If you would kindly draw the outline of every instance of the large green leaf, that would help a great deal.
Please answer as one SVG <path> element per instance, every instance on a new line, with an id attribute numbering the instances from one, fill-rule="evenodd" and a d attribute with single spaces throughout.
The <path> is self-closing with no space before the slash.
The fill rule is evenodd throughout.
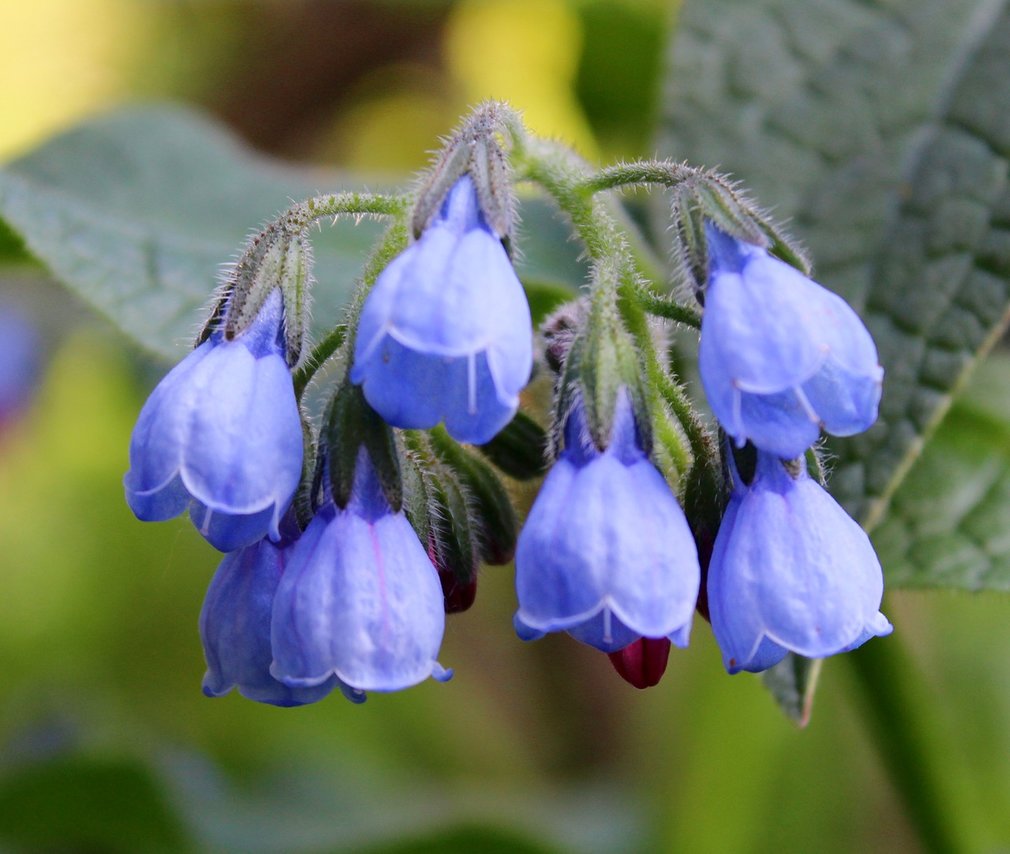
<path id="1" fill-rule="evenodd" d="M 336 171 L 287 166 L 254 153 L 209 119 L 182 107 L 157 106 L 127 109 L 87 121 L 0 170 L 0 217 L 23 238 L 29 250 L 49 267 L 53 274 L 152 353 L 177 359 L 199 324 L 221 264 L 233 260 L 250 232 L 296 200 L 322 192 L 361 187 L 362 181 Z M 380 225 L 367 221 L 326 226 L 313 239 L 317 263 L 313 318 L 316 330 L 333 326 L 359 275 Z M 583 275 L 573 246 L 543 201 L 522 205 L 520 276 L 542 283 L 578 283 Z"/>
<path id="2" fill-rule="evenodd" d="M 896 493 L 887 516 L 874 533 L 874 541 L 891 585 L 911 587 L 953 587 L 972 591 L 986 589 L 1010 592 L 1010 382 L 1010 358 L 1001 353 L 983 364 L 926 447 L 921 458 Z"/>
<path id="3" fill-rule="evenodd" d="M 812 248 L 819 278 L 861 308 L 877 340 L 887 373 L 879 423 L 865 435 L 831 445 L 837 459 L 831 489 L 869 529 L 883 517 L 888 501 L 975 362 L 1005 326 L 1010 295 L 1010 208 L 1006 156 L 1010 149 L 1010 16 L 1005 3 L 992 0 L 775 0 L 739 3 L 728 0 L 687 0 L 674 48 L 662 140 L 663 153 L 729 169 L 756 191 L 761 202 L 774 208 Z"/>

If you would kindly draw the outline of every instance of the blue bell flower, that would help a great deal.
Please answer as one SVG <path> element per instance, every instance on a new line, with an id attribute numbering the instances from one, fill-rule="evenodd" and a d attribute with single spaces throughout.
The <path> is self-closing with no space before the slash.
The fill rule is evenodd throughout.
<path id="1" fill-rule="evenodd" d="M 821 427 L 833 435 L 845 436 L 864 431 L 876 420 L 883 376 L 873 339 L 849 304 L 759 246 L 733 238 L 709 223 L 706 228 L 710 267 L 700 339 L 699 368 L 706 397 L 721 426 L 741 447 L 749 439 L 756 447 L 787 460 L 799 456 L 817 440 Z"/>
<path id="2" fill-rule="evenodd" d="M 280 519 L 289 505 L 302 475 L 303 446 L 301 420 L 285 355 L 283 310 L 280 290 L 274 290 L 248 328 L 230 342 L 218 330 L 177 365 L 157 386 L 143 407 L 130 442 L 130 468 L 124 479 L 127 501 L 139 520 L 160 521 L 172 518 L 190 507 L 192 519 L 202 534 L 219 550 L 230 551 L 253 543 L 266 535 L 278 540 Z"/>
<path id="3" fill-rule="evenodd" d="M 337 687 L 353 702 L 361 702 L 366 698 L 363 692 L 355 691 L 332 677 L 312 687 L 290 687 L 273 678 L 269 671 L 272 660 L 270 626 L 275 593 L 289 560 L 291 548 L 289 544 L 278 546 L 264 538 L 257 543 L 225 555 L 209 587 L 200 616 L 200 631 L 208 668 L 202 684 L 206 696 L 217 697 L 226 694 L 235 686 L 243 696 L 255 701 L 287 707 L 317 702 Z"/>
<path id="4" fill-rule="evenodd" d="M 519 608 L 514 620 L 518 635 L 526 641 L 554 631 L 568 631 L 574 637 L 603 651 L 612 653 L 643 637 L 670 637 L 677 645 L 686 646 L 699 587 L 700 571 L 695 543 L 682 510 L 669 486 L 640 446 L 633 410 L 625 389 L 619 392 L 609 444 L 601 453 L 591 441 L 581 400 L 577 403 L 564 424 L 564 450 L 548 473 L 519 537 L 515 561 Z"/>
<path id="5" fill-rule="evenodd" d="M 737 474 L 728 508 L 717 535 L 708 572 L 707 591 L 712 628 L 730 674 L 743 670 L 758 672 L 773 666 L 790 651 L 809 658 L 821 658 L 854 649 L 870 638 L 889 634 L 893 627 L 879 610 L 883 591 L 882 569 L 866 533 L 803 468 L 795 478 L 775 456 L 758 452 L 755 476 L 749 487 L 742 485 Z"/>
<path id="6" fill-rule="evenodd" d="M 451 189 L 438 214 L 417 241 L 408 247 L 380 274 L 364 304 L 359 323 L 351 379 L 362 387 L 369 404 L 391 425 L 404 428 L 431 428 L 443 420 L 449 433 L 460 442 L 486 443 L 510 421 L 518 406 L 518 394 L 528 381 L 532 367 L 532 335 L 530 311 L 525 295 L 502 243 L 485 221 L 472 179 L 464 174 Z"/>
<path id="7" fill-rule="evenodd" d="M 444 631 L 443 595 L 438 575 L 404 513 L 391 511 L 367 453 L 360 449 L 349 503 L 339 510 L 330 498 L 323 504 L 289 554 L 289 562 L 274 599 L 272 624 L 273 676 L 288 685 L 306 687 L 323 684 L 334 675 L 349 686 L 362 691 L 392 691 L 411 686 L 431 676 L 446 680 L 451 674 L 440 667 L 436 659 Z"/>

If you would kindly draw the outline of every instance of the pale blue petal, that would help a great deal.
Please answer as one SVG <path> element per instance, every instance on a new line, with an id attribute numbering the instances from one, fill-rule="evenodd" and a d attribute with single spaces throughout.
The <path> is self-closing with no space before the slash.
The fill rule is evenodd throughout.
<path id="1" fill-rule="evenodd" d="M 184 445 L 188 437 L 188 424 L 194 410 L 202 403 L 203 387 L 193 380 L 201 364 L 215 346 L 208 341 L 191 352 L 164 377 L 145 402 L 131 436 L 130 451 L 130 468 L 124 478 L 127 499 L 137 516 L 146 521 L 160 521 L 177 515 L 185 509 L 188 499 L 181 500 L 178 479 Z M 163 498 L 158 495 L 166 489 L 169 495 Z"/>
<path id="2" fill-rule="evenodd" d="M 609 609 L 605 608 L 593 617 L 568 629 L 568 633 L 576 639 L 605 653 L 617 652 L 639 639 L 641 635 L 625 626 Z"/>
<path id="3" fill-rule="evenodd" d="M 884 585 L 879 563 L 865 533 L 822 488 L 804 474 L 794 481 L 777 460 L 759 453 L 757 474 L 749 490 L 732 498 L 717 538 L 709 570 L 708 594 L 713 629 L 729 671 L 763 669 L 778 652 L 766 643 L 812 658 L 833 655 L 865 640 L 864 633 L 883 634 L 891 627 L 878 611 Z"/>
<path id="4" fill-rule="evenodd" d="M 747 660 L 735 665 L 729 662 L 724 661 L 727 670 L 731 675 L 742 671 L 753 672 L 762 672 L 778 664 L 788 653 L 787 649 L 764 637 Z"/>
<path id="5" fill-rule="evenodd" d="M 436 572 L 404 514 L 387 514 L 371 524 L 350 511 L 318 514 L 292 551 L 290 566 L 278 590 L 273 609 L 273 675 L 290 685 L 313 685 L 335 673 L 343 682 L 360 690 L 392 691 L 413 685 L 432 675 L 437 666 L 436 657 L 444 629 L 444 615 L 441 589 Z"/>
<path id="6" fill-rule="evenodd" d="M 518 620 L 537 631 L 571 630 L 606 610 L 637 635 L 659 637 L 672 633 L 690 620 L 697 598 L 699 572 L 695 545 L 679 505 L 657 469 L 641 455 L 638 462 L 626 466 L 610 450 L 578 466 L 569 460 L 567 451 L 550 470 L 518 540 L 516 559 L 516 586 L 520 605 Z"/>
<path id="7" fill-rule="evenodd" d="M 402 252 L 379 276 L 364 305 L 358 330 L 351 379 L 362 386 L 370 405 L 391 425 L 406 428 L 429 428 L 443 421 L 454 438 L 479 444 L 488 441 L 510 420 L 518 405 L 518 394 L 529 379 L 532 367 L 532 335 L 530 314 L 525 295 L 500 240 L 488 229 L 479 210 L 473 182 L 465 175 L 453 188 L 438 215 L 415 243 Z"/>
<path id="8" fill-rule="evenodd" d="M 527 642 L 535 641 L 544 637 L 546 632 L 541 631 L 534 629 L 523 622 L 517 613 L 513 618 L 513 626 L 516 633 L 520 640 Z"/>
<path id="9" fill-rule="evenodd" d="M 784 459 L 792 459 L 800 456 L 819 438 L 820 422 L 803 406 L 800 398 L 793 389 L 779 394 L 763 396 L 742 394 L 740 405 L 740 422 L 742 429 L 739 435 L 732 435 L 740 447 L 749 439 L 757 448 Z"/>
<path id="10" fill-rule="evenodd" d="M 256 701 L 281 706 L 295 706 L 314 702 L 326 696 L 338 683 L 334 677 L 317 686 L 306 688 L 289 687 L 275 680 L 269 673 L 271 659 L 270 624 L 274 594 L 284 569 L 284 551 L 268 542 L 262 541 L 256 545 L 230 554 L 223 559 L 209 587 L 200 616 L 200 631 L 208 667 L 203 683 L 203 691 L 209 696 L 222 696 L 236 686 L 243 696 Z"/>
<path id="11" fill-rule="evenodd" d="M 282 312 L 279 292 L 273 293 L 248 331 L 234 341 L 225 342 L 218 332 L 190 354 L 163 379 L 146 402 L 133 433 L 130 453 L 131 467 L 124 479 L 128 503 L 140 519 L 163 520 L 183 511 L 193 497 L 200 506 L 196 512 L 216 546 L 226 550 L 251 543 L 269 531 L 276 536 L 279 517 L 291 499 L 301 475 L 302 439 L 300 419 L 282 346 Z M 214 511 L 215 524 L 205 524 L 207 507 Z M 218 519 L 219 514 L 246 519 L 238 523 Z M 237 523 L 243 532 L 220 530 L 234 528 Z M 255 517 L 260 521 L 253 527 L 248 517 Z"/>
<path id="12" fill-rule="evenodd" d="M 231 515 L 247 515 L 272 507 L 277 519 L 289 503 L 301 477 L 303 442 L 300 418 L 288 367 L 281 355 L 271 354 L 257 359 L 238 341 L 217 345 L 193 372 L 192 383 L 206 390 L 197 406 L 190 414 L 182 451 L 181 476 L 192 496 L 207 507 Z"/>
<path id="13" fill-rule="evenodd" d="M 488 441 L 512 419 L 518 406 L 518 394 L 503 400 L 488 367 L 486 355 L 480 354 L 471 359 L 464 357 L 452 359 L 415 352 L 388 336 L 381 343 L 371 361 L 361 366 L 358 376 L 369 404 L 391 425 L 407 429 L 428 429 L 444 420 L 448 431 L 458 440 L 480 444 Z"/>
<path id="14" fill-rule="evenodd" d="M 783 457 L 795 457 L 816 440 L 821 427 L 836 435 L 849 435 L 867 429 L 876 419 L 883 374 L 872 338 L 855 312 L 843 300 L 759 247 L 731 238 L 709 224 L 711 272 L 706 294 L 699 352 L 699 367 L 705 392 L 714 414 L 728 434 L 741 446 L 748 438 L 759 448 Z"/>
<path id="15" fill-rule="evenodd" d="M 719 365 L 723 371 L 715 376 L 702 375 L 707 394 L 709 385 L 731 385 L 743 391 L 762 393 L 780 392 L 803 382 L 816 372 L 827 356 L 811 327 L 812 304 L 821 288 L 797 270 L 754 246 L 743 258 L 744 264 L 738 272 L 724 271 L 718 267 L 713 270 L 705 293 L 705 308 L 702 320 L 699 359 L 709 365 Z"/>
<path id="16" fill-rule="evenodd" d="M 856 374 L 845 371 L 841 366 L 829 360 L 814 377 L 803 385 L 802 389 L 811 407 L 817 414 L 826 432 L 838 436 L 849 436 L 865 431 L 876 421 L 882 388 L 882 372 L 866 374 Z"/>
<path id="17" fill-rule="evenodd" d="M 178 475 L 160 488 L 149 492 L 135 492 L 130 489 L 131 479 L 128 474 L 124 481 L 126 498 L 129 506 L 137 518 L 142 521 L 162 521 L 173 518 L 183 512 L 191 502 L 191 498 L 182 481 Z"/>
<path id="18" fill-rule="evenodd" d="M 236 516 L 215 512 L 197 501 L 190 504 L 190 518 L 197 530 L 209 543 L 222 552 L 230 552 L 253 544 L 269 535 L 275 541 L 280 537 L 273 524 L 275 512 L 273 507 L 268 507 L 256 513 Z"/>
<path id="19" fill-rule="evenodd" d="M 689 644 L 693 618 L 682 626 L 667 635 L 668 638 L 672 643 L 680 648 L 687 648 Z"/>

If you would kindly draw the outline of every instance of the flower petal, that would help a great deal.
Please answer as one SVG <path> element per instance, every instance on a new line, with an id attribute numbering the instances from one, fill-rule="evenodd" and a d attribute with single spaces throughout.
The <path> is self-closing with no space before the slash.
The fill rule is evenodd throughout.
<path id="1" fill-rule="evenodd" d="M 184 445 L 187 439 L 188 422 L 194 409 L 199 406 L 202 389 L 194 380 L 200 366 L 215 346 L 208 340 L 191 352 L 164 377 L 145 402 L 131 436 L 130 451 L 130 468 L 124 479 L 127 500 L 135 514 L 144 521 L 161 521 L 182 513 L 190 498 L 179 477 Z"/>
<path id="2" fill-rule="evenodd" d="M 728 670 L 761 670 L 781 659 L 786 649 L 807 657 L 823 657 L 850 649 L 872 634 L 884 634 L 891 627 L 878 611 L 884 584 L 879 563 L 866 534 L 821 487 L 803 473 L 795 481 L 777 459 L 759 453 L 756 477 L 747 492 L 734 494 L 718 533 L 709 569 L 708 592 L 712 625 Z"/>
<path id="3" fill-rule="evenodd" d="M 228 555 L 223 559 L 209 587 L 200 616 L 200 631 L 208 667 L 203 684 L 204 693 L 210 696 L 222 696 L 236 686 L 243 696 L 256 701 L 281 706 L 295 706 L 314 702 L 326 696 L 337 684 L 336 678 L 330 678 L 319 685 L 307 688 L 290 687 L 274 679 L 269 672 L 271 660 L 270 623 L 274 593 L 284 570 L 284 551 L 266 540 Z"/>
<path id="4" fill-rule="evenodd" d="M 609 450 L 579 466 L 569 459 L 567 450 L 549 472 L 518 540 L 516 559 L 516 585 L 520 607 L 517 618 L 531 628 L 543 632 L 574 629 L 606 611 L 637 635 L 660 637 L 674 632 L 690 621 L 697 596 L 699 577 L 696 547 L 683 514 L 666 482 L 644 455 L 632 465 L 625 465 Z"/>
<path id="5" fill-rule="evenodd" d="M 197 367 L 191 378 L 192 384 L 203 391 L 189 414 L 182 446 L 181 475 L 192 497 L 208 507 L 230 515 L 249 515 L 273 506 L 277 519 L 290 501 L 301 477 L 303 442 L 300 418 L 288 368 L 282 356 L 273 353 L 257 359 L 238 341 L 218 344 Z"/>
<path id="6" fill-rule="evenodd" d="M 432 675 L 445 624 L 441 590 L 436 573 L 404 514 L 386 514 L 371 524 L 348 510 L 327 518 L 328 514 L 318 514 L 292 551 L 289 569 L 282 581 L 275 600 L 272 632 L 274 659 L 271 673 L 289 685 L 314 685 L 335 673 L 342 681 L 360 690 L 392 691 L 413 685 Z"/>

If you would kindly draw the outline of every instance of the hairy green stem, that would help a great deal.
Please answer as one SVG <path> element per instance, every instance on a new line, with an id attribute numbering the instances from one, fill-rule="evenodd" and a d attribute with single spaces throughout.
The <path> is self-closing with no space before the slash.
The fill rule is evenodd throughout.
<path id="1" fill-rule="evenodd" d="M 588 167 L 568 150 L 557 144 L 531 138 L 517 168 L 517 174 L 542 186 L 571 219 L 574 227 L 594 263 L 616 264 L 618 308 L 626 327 L 639 344 L 651 393 L 650 406 L 655 407 L 668 402 L 684 430 L 696 459 L 710 456 L 714 446 L 683 394 L 672 380 L 658 357 L 641 297 L 645 277 L 638 259 L 629 247 L 625 230 L 621 228 L 605 202 L 595 197 L 593 189 L 587 182 Z M 673 458 L 687 459 L 682 453 L 671 453 Z M 668 441 L 674 437 L 663 436 Z"/>
<path id="2" fill-rule="evenodd" d="M 679 304 L 667 297 L 656 294 L 642 287 L 639 292 L 638 298 L 644 308 L 648 313 L 697 329 L 701 328 L 701 315 L 691 307 Z"/>
<path id="3" fill-rule="evenodd" d="M 347 330 L 345 325 L 341 324 L 335 327 L 319 342 L 315 345 L 309 354 L 292 376 L 296 399 L 301 400 L 305 390 L 315 374 L 328 359 L 339 350 L 345 339 Z"/>
<path id="4" fill-rule="evenodd" d="M 277 223 L 291 234 L 301 233 L 313 223 L 323 218 L 344 216 L 363 217 L 371 216 L 396 217 L 403 215 L 410 201 L 410 197 L 405 195 L 391 195 L 348 191 L 334 194 L 327 194 L 314 197 L 294 205 L 278 218 Z"/>

